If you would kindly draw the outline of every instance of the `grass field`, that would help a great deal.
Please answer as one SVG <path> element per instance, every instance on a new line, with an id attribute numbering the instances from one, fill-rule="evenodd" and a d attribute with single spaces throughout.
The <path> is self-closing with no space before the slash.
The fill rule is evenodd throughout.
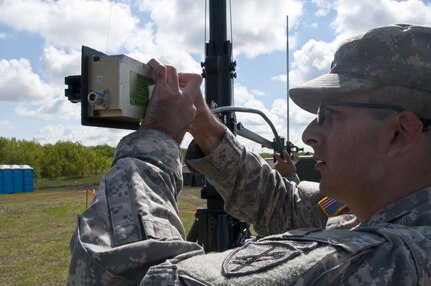
<path id="1" fill-rule="evenodd" d="M 39 190 L 31 193 L 0 195 L 0 285 L 4 286 L 13 285 L 65 285 L 70 256 L 69 247 L 69 240 L 75 228 L 77 214 L 83 212 L 92 199 L 92 195 L 81 190 L 54 190 L 44 191 Z M 185 187 L 178 199 L 181 218 L 187 231 L 194 220 L 194 212 L 196 208 L 205 206 L 205 201 L 200 198 L 199 188 Z"/>

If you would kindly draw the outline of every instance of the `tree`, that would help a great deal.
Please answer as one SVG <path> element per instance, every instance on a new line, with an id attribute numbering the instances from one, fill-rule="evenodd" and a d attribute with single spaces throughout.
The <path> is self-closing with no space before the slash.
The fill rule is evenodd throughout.
<path id="1" fill-rule="evenodd" d="M 92 175 L 99 175 L 109 169 L 115 150 L 115 148 L 106 145 L 87 147 L 79 143 L 75 143 L 70 141 L 60 141 L 55 144 L 50 144 L 42 145 L 36 141 L 17 140 L 14 138 L 8 139 L 0 136 L 0 164 L 15 165 L 28 165 L 32 167 L 35 178 L 82 177 Z"/>
<path id="2" fill-rule="evenodd" d="M 51 144 L 48 144 L 44 146 L 43 151 L 43 156 L 41 160 L 41 174 L 43 178 L 56 178 L 61 176 L 62 174 L 62 159 L 59 152 L 58 153 L 57 147 Z"/>

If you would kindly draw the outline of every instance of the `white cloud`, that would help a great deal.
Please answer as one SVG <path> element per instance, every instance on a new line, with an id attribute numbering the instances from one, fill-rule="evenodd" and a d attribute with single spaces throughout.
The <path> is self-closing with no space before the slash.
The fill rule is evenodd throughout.
<path id="1" fill-rule="evenodd" d="M 315 13 L 316 16 L 326 16 L 332 9 L 336 8 L 336 6 L 338 3 L 338 1 L 330 0 L 312 0 L 311 2 L 316 5 L 318 9 Z"/>
<path id="2" fill-rule="evenodd" d="M 360 1 L 352 0 L 340 0 L 337 10 L 337 16 L 332 24 L 337 34 L 345 38 L 357 34 L 361 33 L 369 29 L 379 26 L 391 24 L 404 23 L 422 24 L 431 25 L 431 20 L 429 16 L 431 12 L 431 4 L 426 1 L 410 0 L 403 1 L 389 0 L 364 0 Z"/>
<path id="3" fill-rule="evenodd" d="M 79 112 L 77 108 L 67 101 L 64 95 L 64 89 L 62 84 L 51 84 L 40 79 L 39 75 L 33 72 L 29 61 L 22 58 L 18 60 L 0 60 L 0 101 L 14 102 L 18 104 L 15 109 L 15 113 L 20 116 L 27 117 L 37 117 L 45 119 L 72 118 L 78 118 Z"/>
<path id="4" fill-rule="evenodd" d="M 286 16 L 289 15 L 289 29 L 295 26 L 302 13 L 303 5 L 303 1 L 296 1 L 274 0 L 270 2 L 271 8 L 268 8 L 269 2 L 264 4 L 260 1 L 254 1 L 243 0 L 239 1 L 232 1 L 233 21 L 233 40 L 236 54 L 244 54 L 249 57 L 253 57 L 260 54 L 267 54 L 276 51 L 285 50 L 286 44 Z"/>
<path id="5" fill-rule="evenodd" d="M 293 55 L 292 69 L 289 74 L 290 86 L 293 87 L 329 71 L 330 66 L 335 50 L 338 45 L 337 41 L 330 43 L 310 39 L 300 50 L 296 50 Z"/>
<path id="6" fill-rule="evenodd" d="M 227 38 L 234 43 L 235 56 L 243 54 L 249 57 L 254 57 L 260 54 L 264 54 L 279 50 L 284 50 L 286 45 L 286 16 L 289 15 L 290 22 L 295 24 L 302 13 L 303 5 L 301 1 L 295 0 L 290 1 L 280 0 L 272 0 L 269 7 L 267 2 L 263 5 L 261 1 L 237 0 L 232 2 L 232 36 L 229 24 L 227 28 Z M 209 15 L 205 15 L 205 2 L 192 0 L 162 0 L 138 1 L 141 10 L 149 13 L 157 28 L 157 35 L 154 39 L 158 46 L 167 46 L 171 48 L 173 44 L 180 49 L 185 49 L 192 54 L 203 54 L 205 41 L 209 41 L 209 31 L 207 31 L 205 40 L 205 18 L 209 21 Z M 178 27 L 188 27 L 179 33 Z M 229 12 L 226 18 L 230 19 Z"/>
<path id="7" fill-rule="evenodd" d="M 289 43 L 288 41 L 289 50 L 291 50 L 297 48 L 297 41 L 299 33 L 294 31 L 292 36 L 292 34 L 290 30 L 289 33 L 288 39 Z"/>
<path id="8" fill-rule="evenodd" d="M 204 28 L 205 24 L 204 17 L 205 2 L 192 0 L 147 0 L 145 1 L 138 1 L 138 5 L 142 11 L 149 12 L 152 21 L 156 24 L 157 33 L 155 40 L 158 46 L 179 49 L 184 49 L 188 51 L 192 54 L 201 54 L 204 50 Z"/>
<path id="9" fill-rule="evenodd" d="M 271 78 L 271 81 L 274 81 L 287 82 L 287 75 L 285 74 L 282 75 L 274 76 Z"/>
<path id="10" fill-rule="evenodd" d="M 235 101 L 235 105 L 238 106 L 242 106 L 252 108 L 252 102 L 256 101 L 255 98 L 257 96 L 259 97 L 263 95 L 261 91 L 252 90 L 248 90 L 247 87 L 243 86 L 239 84 L 235 84 L 234 89 Z"/>
<path id="11" fill-rule="evenodd" d="M 80 117 L 80 112 L 81 108 L 77 104 L 73 104 L 67 100 L 64 96 L 60 95 L 53 98 L 48 98 L 42 104 L 38 104 L 20 103 L 15 109 L 16 114 L 22 117 L 33 117 L 42 119 L 47 120 L 53 120 L 57 121 L 60 119 L 74 119 L 78 120 Z M 61 93 L 59 90 L 57 94 Z"/>
<path id="12" fill-rule="evenodd" d="M 82 44 L 105 50 L 108 45 L 109 50 L 116 50 L 126 41 L 128 36 L 135 26 L 138 21 L 131 13 L 129 6 L 122 3 L 117 3 L 105 0 L 99 1 L 71 0 L 48 1 L 36 0 L 31 1 L 19 0 L 5 0 L 0 3 L 0 21 L 17 30 L 21 30 L 38 34 L 44 38 L 46 42 L 57 46 L 79 48 Z M 109 42 L 107 46 L 107 39 L 109 38 Z"/>
<path id="13" fill-rule="evenodd" d="M 42 102 L 45 96 L 50 95 L 54 92 L 54 88 L 40 79 L 39 75 L 33 72 L 30 63 L 27 59 L 21 58 L 22 59 L 0 60 L 0 101 L 21 102 Z"/>
<path id="14" fill-rule="evenodd" d="M 44 48 L 43 53 L 40 59 L 40 66 L 44 77 L 48 79 L 52 84 L 63 87 L 64 85 L 64 77 L 71 75 L 79 75 L 81 72 L 81 50 L 72 50 L 68 52 L 64 49 L 59 49 L 51 45 Z"/>

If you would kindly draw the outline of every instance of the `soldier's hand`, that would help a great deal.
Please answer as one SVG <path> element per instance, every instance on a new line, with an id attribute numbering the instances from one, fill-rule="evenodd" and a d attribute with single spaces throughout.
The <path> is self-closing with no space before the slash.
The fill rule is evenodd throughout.
<path id="1" fill-rule="evenodd" d="M 279 153 L 275 154 L 276 160 L 274 167 L 282 176 L 286 176 L 292 173 L 296 172 L 296 167 L 290 156 L 290 155 L 285 149 L 283 152 L 283 158 Z"/>
<path id="2" fill-rule="evenodd" d="M 201 93 L 195 97 L 195 102 L 194 102 L 197 112 L 192 124 L 188 130 L 194 138 L 196 142 L 200 147 L 205 154 L 209 154 L 212 150 L 216 148 L 221 141 L 227 129 L 225 125 L 219 121 L 219 119 L 215 117 L 207 105 Z"/>
<path id="3" fill-rule="evenodd" d="M 173 138 L 180 144 L 185 134 L 196 115 L 196 108 L 194 105 L 195 97 L 200 96 L 200 86 L 202 82 L 202 77 L 197 74 L 178 74 L 174 67 L 160 64 L 157 60 L 153 59 L 147 63 L 152 67 L 152 78 L 155 82 L 153 92 L 148 105 L 144 119 L 140 126 L 140 129 L 156 129 L 165 132 Z"/>

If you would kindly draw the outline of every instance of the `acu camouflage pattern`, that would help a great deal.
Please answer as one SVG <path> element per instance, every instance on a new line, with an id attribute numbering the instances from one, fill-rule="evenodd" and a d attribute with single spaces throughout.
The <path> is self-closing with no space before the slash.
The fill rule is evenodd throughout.
<path id="1" fill-rule="evenodd" d="M 188 283 L 187 285 L 377 285 L 426 285 L 431 283 L 431 235 L 431 186 L 389 205 L 359 225 L 354 216 L 346 214 L 329 221 L 315 207 L 320 195 L 316 185 L 304 185 L 309 188 L 303 187 L 304 181 L 297 185 L 281 178 L 278 173 L 268 168 L 265 162 L 239 144 L 231 133 L 227 132 L 222 142 L 213 153 L 204 158 L 189 160 L 202 155 L 195 145 L 190 147 L 186 157 L 191 168 L 206 175 L 209 182 L 214 185 L 226 201 L 225 207 L 228 212 L 251 223 L 262 223 L 262 220 L 252 220 L 262 217 L 267 220 L 256 228 L 266 234 L 277 233 L 277 229 L 272 227 L 272 222 L 280 229 L 287 232 L 280 236 L 291 241 L 315 241 L 320 243 L 320 247 L 305 255 L 299 256 L 267 272 L 234 279 L 223 276 L 221 266 L 216 271 L 208 272 L 216 264 L 210 263 L 211 267 L 203 267 L 205 256 L 189 259 L 179 264 L 182 275 L 192 277 L 191 281 L 200 280 L 199 284 Z M 329 229 L 322 231 L 298 230 L 288 231 L 293 228 L 304 227 L 322 227 L 326 222 Z M 221 264 L 230 251 L 223 256 L 217 255 L 215 260 Z M 349 225 L 356 228 L 350 230 L 341 230 Z M 300 261 L 309 259 L 308 263 L 302 265 Z M 298 264 L 303 266 L 293 271 Z M 276 282 L 270 277 L 279 277 Z M 279 240 L 279 236 L 268 238 Z M 212 283 L 203 283 L 208 279 Z M 194 259 L 200 263 L 192 263 Z M 320 221 L 317 225 L 315 220 Z"/>
<path id="2" fill-rule="evenodd" d="M 318 191 L 318 184 L 313 182 L 302 182 L 298 184 L 283 177 L 258 155 L 248 151 L 236 141 L 235 136 L 227 130 L 222 142 L 213 152 L 204 158 L 199 158 L 202 154 L 197 146 L 192 142 L 186 155 L 186 162 L 189 168 L 205 175 L 208 181 L 214 186 L 225 201 L 225 210 L 230 214 L 251 224 L 259 235 L 265 236 L 284 232 L 288 230 L 305 227 L 324 228 L 327 221 L 326 215 L 322 212 L 317 204 L 323 197 Z"/>
<path id="3" fill-rule="evenodd" d="M 185 233 L 177 212 L 176 197 L 182 186 L 181 153 L 178 144 L 170 137 L 160 131 L 146 130 L 133 133 L 123 138 L 119 144 L 110 170 L 102 179 L 96 196 L 89 208 L 78 217 L 78 224 L 70 244 L 72 253 L 68 281 L 68 285 L 135 285 L 139 284 L 148 267 L 169 258 L 184 254 L 204 253 L 198 245 L 184 240 Z"/>
<path id="4" fill-rule="evenodd" d="M 177 214 L 175 198 L 181 187 L 181 154 L 176 142 L 164 133 L 152 130 L 137 131 L 124 138 L 119 145 L 111 168 L 101 181 L 100 189 L 91 205 L 78 219 L 78 225 L 71 241 L 72 256 L 68 280 L 68 285 L 315 285 L 429 285 L 431 277 L 431 187 L 415 193 L 394 203 L 379 211 L 367 221 L 352 230 L 333 229 L 329 230 L 311 229 L 287 230 L 293 227 L 314 227 L 305 214 L 302 205 L 313 205 L 307 200 L 318 201 L 315 186 L 300 191 L 301 186 L 288 181 L 269 169 L 265 162 L 239 145 L 232 134 L 227 133 L 215 153 L 207 157 L 189 161 L 190 165 L 202 172 L 206 171 L 213 183 L 218 179 L 219 190 L 224 196 L 231 211 L 253 219 L 260 225 L 260 229 L 268 233 L 278 233 L 273 226 L 263 227 L 263 222 L 271 224 L 272 220 L 286 232 L 264 238 L 260 241 L 259 254 L 247 245 L 236 255 L 233 250 L 203 255 L 201 247 L 194 243 L 184 241 L 184 231 Z M 232 270 L 232 264 L 245 263 L 247 274 L 223 275 L 223 265 Z M 265 206 L 251 200 L 264 200 L 266 204 L 264 210 L 254 211 L 236 196 L 244 196 L 248 204 L 261 208 Z M 285 258 L 279 250 L 282 245 L 294 251 L 296 255 Z M 263 190 L 247 191 L 248 185 L 265 189 L 264 183 L 268 183 L 267 196 Z M 319 208 L 307 210 L 310 217 L 320 217 L 314 212 Z M 270 262 L 272 257 L 282 257 L 275 263 Z M 188 154 L 199 154 L 198 150 L 190 149 Z M 255 218 L 261 214 L 266 217 L 262 220 Z M 283 210 L 286 223 L 282 223 Z M 236 172 L 226 172 L 224 167 Z M 279 247 L 273 252 L 275 243 Z M 273 207 L 282 207 L 281 211 Z M 248 252 L 251 259 L 246 258 Z M 319 224 L 324 224 L 323 218 Z"/>
<path id="5" fill-rule="evenodd" d="M 290 97 L 300 107 L 312 113 L 316 113 L 322 96 L 337 93 L 350 93 L 356 91 L 367 90 L 388 85 L 402 86 L 431 92 L 431 35 L 431 27 L 403 24 L 376 28 L 348 40 L 336 51 L 331 67 L 330 72 L 289 90 Z"/>

